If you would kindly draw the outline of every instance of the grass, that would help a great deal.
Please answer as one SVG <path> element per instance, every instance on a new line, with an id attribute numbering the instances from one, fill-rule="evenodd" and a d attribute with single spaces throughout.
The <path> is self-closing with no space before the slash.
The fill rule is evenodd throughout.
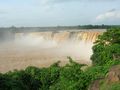
<path id="1" fill-rule="evenodd" d="M 100 87 L 100 90 L 120 90 L 120 82 L 117 82 L 109 84 L 105 82 L 103 82 Z"/>

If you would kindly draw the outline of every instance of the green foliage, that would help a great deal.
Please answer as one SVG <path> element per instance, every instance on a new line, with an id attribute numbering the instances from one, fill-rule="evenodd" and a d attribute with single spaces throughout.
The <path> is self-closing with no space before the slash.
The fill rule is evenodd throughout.
<path id="1" fill-rule="evenodd" d="M 47 68 L 43 68 L 29 67 L 24 70 L 19 71 L 9 72 L 4 74 L 0 74 L 0 90 L 87 90 L 91 82 L 99 78 L 101 78 L 105 77 L 106 73 L 107 73 L 110 67 L 109 65 L 107 66 L 93 66 L 86 68 L 88 69 L 82 70 L 81 68 L 86 65 L 82 64 L 79 64 L 75 62 L 69 57 L 68 57 L 70 62 L 66 65 L 62 67 L 59 66 L 59 62 L 56 63 Z"/>
<path id="2" fill-rule="evenodd" d="M 88 76 L 90 75 L 88 74 L 82 70 L 81 71 L 81 67 L 86 66 L 83 64 L 79 64 L 73 61 L 72 58 L 68 57 L 69 61 L 70 61 L 69 64 L 66 65 L 62 67 L 59 66 L 59 62 L 56 63 L 52 65 L 48 68 L 43 68 L 29 67 L 24 70 L 18 71 L 17 70 L 13 72 L 9 72 L 5 74 L 0 74 L 0 90 L 9 90 L 11 88 L 13 90 L 87 90 L 88 87 L 91 81 L 92 77 Z"/>
<path id="3" fill-rule="evenodd" d="M 100 88 L 100 90 L 120 90 L 120 82 L 119 82 L 108 84 L 104 82 L 103 82 Z"/>
<path id="4" fill-rule="evenodd" d="M 34 77 L 32 74 L 28 73 L 25 71 L 15 71 L 13 72 L 9 72 L 4 75 L 7 77 L 9 77 L 13 80 L 8 80 L 8 82 L 10 82 L 14 81 L 14 80 L 19 82 L 19 84 L 20 82 L 23 88 L 24 86 L 24 90 L 38 90 L 38 88 L 39 88 L 41 84 L 40 81 L 35 78 Z M 8 88 L 7 90 L 9 90 Z M 21 86 L 20 85 L 20 87 L 21 87 Z M 20 88 L 20 90 L 21 90 L 21 89 Z"/>
<path id="5" fill-rule="evenodd" d="M 108 29 L 107 32 L 104 32 L 103 35 L 101 35 L 99 36 L 97 41 L 96 41 L 94 46 L 93 47 L 93 55 L 91 57 L 92 62 L 93 60 L 93 65 L 103 65 L 107 64 L 112 61 L 115 60 L 113 61 L 118 60 L 120 60 L 120 28 L 113 28 L 115 29 L 111 28 L 113 29 Z"/>
<path id="6" fill-rule="evenodd" d="M 18 80 L 16 80 L 6 75 L 0 74 L 0 90 L 23 90 L 21 89 L 25 90 L 25 88 L 23 84 Z"/>
<path id="7" fill-rule="evenodd" d="M 92 78 L 92 81 L 97 79 L 100 78 L 104 78 L 106 74 L 107 74 L 110 67 L 111 66 L 92 66 L 88 68 L 84 71 Z"/>
<path id="8" fill-rule="evenodd" d="M 43 68 L 41 74 L 40 80 L 42 83 L 42 88 L 40 89 L 45 90 L 49 90 L 49 88 L 57 82 L 59 78 L 60 72 L 60 68 L 58 65 L 57 67 L 55 63 L 54 65 L 53 65 L 49 68 Z"/>
<path id="9" fill-rule="evenodd" d="M 85 72 L 81 70 L 81 67 L 85 65 L 82 65 L 75 62 L 69 57 L 68 57 L 70 61 L 70 63 L 63 67 L 61 69 L 60 75 L 59 82 L 56 83 L 54 87 L 53 85 L 51 88 L 51 90 L 87 90 L 89 84 L 91 79 L 88 74 L 84 73 Z"/>

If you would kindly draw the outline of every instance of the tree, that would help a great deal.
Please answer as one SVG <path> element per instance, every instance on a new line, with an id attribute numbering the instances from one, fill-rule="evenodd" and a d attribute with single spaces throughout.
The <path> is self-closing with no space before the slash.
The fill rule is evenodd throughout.
<path id="1" fill-rule="evenodd" d="M 91 57 L 92 62 L 93 60 L 93 65 L 103 65 L 116 60 L 120 60 L 120 28 L 113 28 L 109 29 L 101 35 L 97 38 L 99 39 L 93 44 L 95 44 L 92 49 L 93 49 L 93 55 Z"/>

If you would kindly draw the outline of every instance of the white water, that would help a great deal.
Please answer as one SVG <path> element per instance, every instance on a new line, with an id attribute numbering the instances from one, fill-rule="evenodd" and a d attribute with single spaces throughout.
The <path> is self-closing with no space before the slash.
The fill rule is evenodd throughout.
<path id="1" fill-rule="evenodd" d="M 77 33 L 71 36 L 73 37 L 69 38 L 70 34 L 69 32 L 63 32 L 55 34 L 54 34 L 53 38 L 51 32 L 41 32 L 39 33 L 20 34 L 16 34 L 16 37 L 14 41 L 1 44 L 0 47 L 0 72 L 5 72 L 10 70 L 19 69 L 23 69 L 29 66 L 46 67 L 58 61 L 59 60 L 61 61 L 61 65 L 64 65 L 69 62 L 68 61 L 67 56 L 71 56 L 75 61 L 80 63 L 91 64 L 90 56 L 92 55 L 92 49 L 94 39 L 98 36 L 98 32 L 96 35 L 96 32 L 91 33 Z M 79 38 L 80 34 L 81 36 L 79 40 Z M 93 40 L 91 40 L 92 38 Z"/>

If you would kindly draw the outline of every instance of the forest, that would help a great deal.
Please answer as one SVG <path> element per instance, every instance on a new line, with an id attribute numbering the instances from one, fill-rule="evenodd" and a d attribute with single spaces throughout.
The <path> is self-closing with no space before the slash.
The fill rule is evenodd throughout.
<path id="1" fill-rule="evenodd" d="M 118 27 L 112 27 L 114 28 L 110 28 L 105 32 L 101 35 L 98 38 L 94 44 L 93 49 L 92 47 L 93 53 L 93 54 L 91 57 L 92 62 L 92 66 L 88 66 L 84 64 L 80 64 L 75 62 L 71 57 L 68 57 L 69 61 L 69 63 L 64 66 L 59 66 L 60 62 L 59 61 L 55 63 L 49 67 L 44 68 L 40 68 L 31 66 L 28 67 L 24 70 L 18 70 L 10 71 L 6 73 L 3 74 L 2 72 L 0 75 L 0 90 L 89 90 L 91 83 L 92 83 L 96 80 L 101 79 L 106 77 L 108 73 L 110 68 L 116 65 L 119 65 L 120 63 L 120 28 Z M 120 81 L 111 85 L 109 88 L 105 86 L 105 83 L 103 79 L 100 84 L 100 90 L 120 90 Z M 96 26 L 92 27 L 93 28 Z"/>

